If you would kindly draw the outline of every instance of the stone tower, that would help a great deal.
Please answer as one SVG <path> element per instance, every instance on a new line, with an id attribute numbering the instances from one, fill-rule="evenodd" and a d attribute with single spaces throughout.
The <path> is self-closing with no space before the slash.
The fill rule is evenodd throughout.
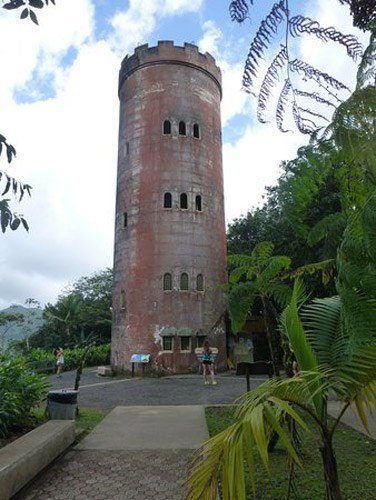
<path id="1" fill-rule="evenodd" d="M 212 55 L 200 53 L 195 45 L 185 43 L 184 47 L 176 46 L 170 41 L 160 41 L 157 47 L 139 46 L 132 56 L 127 56 L 122 63 L 119 83 L 120 115 L 115 238 L 112 348 L 112 366 L 129 368 L 131 355 L 137 353 L 150 353 L 153 367 L 176 373 L 197 370 L 197 361 L 194 351 L 207 337 L 212 346 L 219 349 L 217 364 L 220 369 L 226 366 L 226 340 L 224 323 L 225 301 L 219 285 L 226 283 L 226 242 L 224 213 L 220 110 L 221 90 L 221 74 Z"/>

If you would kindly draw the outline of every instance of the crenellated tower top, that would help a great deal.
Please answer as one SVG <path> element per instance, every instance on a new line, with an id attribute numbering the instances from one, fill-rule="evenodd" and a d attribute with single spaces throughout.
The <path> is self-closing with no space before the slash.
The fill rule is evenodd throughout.
<path id="1" fill-rule="evenodd" d="M 136 48 L 133 55 L 127 55 L 122 62 L 119 77 L 119 94 L 126 79 L 136 71 L 145 67 L 153 65 L 166 64 L 190 66 L 199 70 L 205 73 L 216 82 L 221 93 L 222 93 L 220 68 L 216 64 L 215 59 L 207 52 L 204 54 L 199 51 L 196 45 L 184 42 L 184 46 L 176 46 L 173 41 L 158 41 L 158 45 L 154 47 L 150 47 L 147 43 Z"/>

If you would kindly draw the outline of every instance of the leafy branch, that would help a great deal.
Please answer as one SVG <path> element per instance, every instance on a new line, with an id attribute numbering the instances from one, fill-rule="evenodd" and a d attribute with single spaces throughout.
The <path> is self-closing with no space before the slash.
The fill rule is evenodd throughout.
<path id="1" fill-rule="evenodd" d="M 54 0 L 11 0 L 6 2 L 3 6 L 3 8 L 9 10 L 22 9 L 20 16 L 21 20 L 22 19 L 30 18 L 34 23 L 38 25 L 38 19 L 36 13 L 34 9 L 41 9 L 46 6 L 50 4 L 56 5 Z"/>
<path id="2" fill-rule="evenodd" d="M 344 101 L 341 97 L 342 92 L 351 92 L 347 86 L 332 75 L 326 73 L 304 61 L 291 57 L 290 39 L 300 37 L 304 35 L 313 36 L 324 42 L 333 42 L 344 47 L 348 56 L 356 62 L 363 54 L 363 48 L 355 36 L 348 34 L 344 34 L 333 27 L 323 27 L 316 21 L 301 15 L 292 16 L 289 7 L 289 0 L 281 0 L 273 5 L 268 15 L 262 20 L 250 47 L 245 64 L 243 78 L 243 89 L 258 98 L 257 114 L 258 120 L 263 123 L 267 122 L 266 116 L 273 92 L 278 88 L 279 92 L 275 113 L 277 126 L 280 131 L 285 132 L 289 130 L 284 124 L 288 109 L 297 129 L 302 133 L 311 135 L 324 126 L 329 121 L 326 112 Z M 283 30 L 284 41 L 265 73 L 257 93 L 257 80 L 260 75 L 260 62 L 263 60 L 278 32 Z M 229 8 L 231 19 L 239 23 L 243 22 L 248 18 L 253 0 L 235 0 L 230 3 Z M 301 88 L 301 82 L 310 81 L 314 86 L 318 87 L 317 91 Z"/>
<path id="3" fill-rule="evenodd" d="M 20 19 L 30 18 L 34 23 L 38 25 L 38 19 L 34 9 L 41 9 L 50 4 L 55 5 L 55 0 L 11 0 L 9 1 L 3 0 L 2 9 L 11 10 L 21 9 Z M 3 233 L 9 228 L 16 231 L 22 225 L 28 231 L 29 227 L 27 222 L 23 216 L 12 211 L 9 205 L 10 199 L 0 199 L 0 226 Z M 10 176 L 4 171 L 0 169 L 0 185 L 3 180 L 5 184 L 4 189 L 0 188 L 0 196 L 2 197 L 11 192 L 20 202 L 23 198 L 26 191 L 31 197 L 31 186 L 21 182 Z M 9 143 L 4 135 L 0 134 L 0 159 L 2 154 L 6 154 L 9 165 L 16 156 L 16 150 L 14 146 Z"/>

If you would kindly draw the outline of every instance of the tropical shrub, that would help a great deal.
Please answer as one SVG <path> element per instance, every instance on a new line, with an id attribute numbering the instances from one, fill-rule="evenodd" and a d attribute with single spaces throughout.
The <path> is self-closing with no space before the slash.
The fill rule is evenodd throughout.
<path id="1" fill-rule="evenodd" d="M 54 371 L 56 360 L 53 352 L 38 348 L 34 348 L 29 351 L 26 358 L 30 367 L 36 371 L 49 373 Z M 104 344 L 97 346 L 92 346 L 87 355 L 85 363 L 88 366 L 93 366 L 107 364 L 109 363 L 110 353 L 110 344 Z M 80 347 L 73 349 L 64 349 L 65 370 L 71 370 L 76 369 L 85 351 L 85 347 Z"/>
<path id="2" fill-rule="evenodd" d="M 0 436 L 5 437 L 14 430 L 30 426 L 33 422 L 32 409 L 41 402 L 46 395 L 47 391 L 47 384 L 42 376 L 32 373 L 28 367 L 24 358 L 20 357 L 2 357 L 0 360 Z"/>

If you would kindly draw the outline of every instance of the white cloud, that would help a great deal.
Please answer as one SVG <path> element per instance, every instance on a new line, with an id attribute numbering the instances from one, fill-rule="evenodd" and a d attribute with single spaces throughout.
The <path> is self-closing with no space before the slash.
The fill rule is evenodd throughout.
<path id="1" fill-rule="evenodd" d="M 15 87 L 22 87 L 31 76 L 34 70 L 45 76 L 46 74 L 57 70 L 60 62 L 69 47 L 79 47 L 91 35 L 93 27 L 93 7 L 90 0 L 64 0 L 64 2 L 58 2 L 56 6 L 51 5 L 48 9 L 38 12 L 40 24 L 37 28 L 30 20 L 19 21 L 19 12 L 12 12 L 1 10 L 0 19 L 0 58 L 2 66 L 2 75 L 0 81 L 0 102 L 3 108 L 3 103 L 9 100 Z"/>
<path id="2" fill-rule="evenodd" d="M 214 21 L 208 20 L 202 24 L 203 35 L 198 43 L 199 49 L 203 52 L 208 52 L 216 58 L 217 65 L 221 68 L 222 76 L 223 97 L 221 105 L 222 115 L 222 125 L 224 126 L 233 118 L 237 115 L 246 113 L 250 110 L 247 104 L 248 99 L 245 92 L 241 90 L 241 86 L 243 70 L 243 61 L 233 62 L 229 63 L 228 48 L 225 38 L 221 30 Z"/>
<path id="3" fill-rule="evenodd" d="M 223 151 L 226 216 L 227 221 L 246 214 L 250 209 L 260 204 L 266 187 L 274 184 L 279 174 L 279 167 L 281 160 L 286 160 L 294 158 L 297 149 L 302 143 L 301 137 L 297 134 L 288 133 L 284 134 L 279 132 L 271 125 L 257 125 L 246 127 L 242 136 L 234 143 L 225 143 Z"/>
<path id="4" fill-rule="evenodd" d="M 162 17 L 166 17 L 189 12 L 197 12 L 202 5 L 203 0 L 149 0 L 145 2 L 140 2 L 140 0 L 130 0 L 128 9 L 118 13 L 112 18 L 111 23 L 114 29 L 113 35 L 111 39 L 111 44 L 115 51 L 122 53 L 132 51 L 137 46 L 148 42 L 148 37 L 156 27 L 158 19 Z"/>
<path id="5" fill-rule="evenodd" d="M 81 276 L 112 264 L 118 127 L 118 107 L 117 86 L 120 56 L 148 37 L 161 17 L 195 11 L 201 6 L 202 0 L 151 0 L 147 2 L 130 1 L 128 9 L 115 15 L 112 21 L 115 34 L 102 41 L 94 40 L 94 3 L 89 0 L 64 0 L 40 13 L 40 27 L 3 14 L 0 18 L 0 45 L 3 67 L 8 68 L 0 82 L 0 103 L 2 108 L 0 130 L 17 146 L 18 156 L 12 167 L 12 174 L 34 186 L 32 198 L 23 200 L 19 207 L 13 203 L 14 209 L 25 214 L 32 227 L 29 234 L 22 230 L 7 233 L 3 238 L 0 253 L 0 306 L 22 301 L 31 295 L 41 301 L 53 300 L 66 284 Z M 47 76 L 52 77 L 54 96 L 34 102 L 21 104 L 14 101 L 12 92 L 23 87 L 36 98 L 40 95 L 38 86 Z M 72 47 L 76 49 L 75 59 L 70 67 L 61 67 L 62 59 Z"/>

